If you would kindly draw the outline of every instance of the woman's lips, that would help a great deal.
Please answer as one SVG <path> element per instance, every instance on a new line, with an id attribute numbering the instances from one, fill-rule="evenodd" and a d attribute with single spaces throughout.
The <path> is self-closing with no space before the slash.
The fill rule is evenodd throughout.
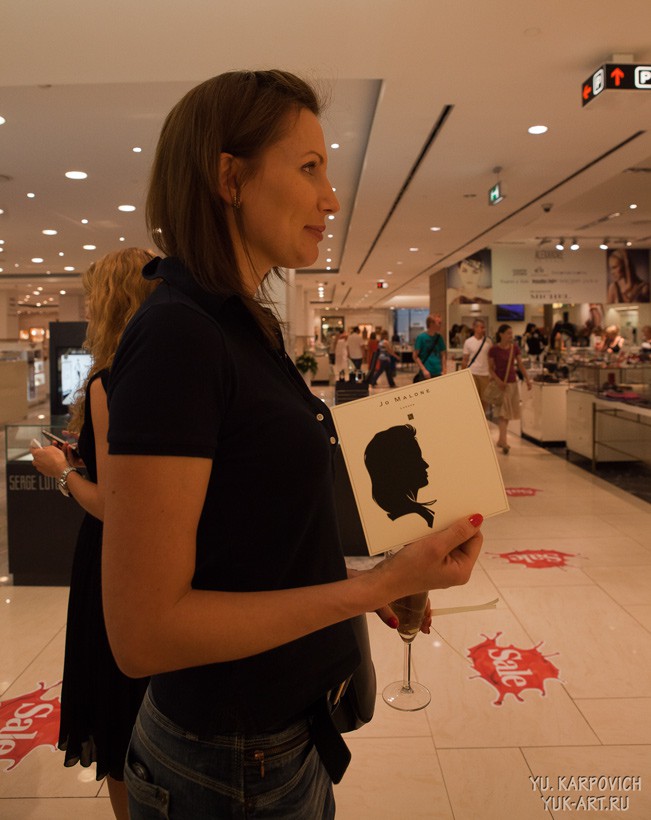
<path id="1" fill-rule="evenodd" d="M 321 241 L 323 238 L 323 234 L 325 230 L 324 226 L 307 225 L 305 228 L 308 231 L 314 234 L 318 241 Z"/>

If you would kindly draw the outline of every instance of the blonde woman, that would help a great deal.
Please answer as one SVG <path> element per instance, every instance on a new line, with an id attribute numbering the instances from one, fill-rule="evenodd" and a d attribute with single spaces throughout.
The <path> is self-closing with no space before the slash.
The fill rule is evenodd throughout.
<path id="1" fill-rule="evenodd" d="M 110 798 L 116 818 L 128 818 L 127 798 L 122 774 L 128 741 L 148 681 L 129 679 L 118 670 L 108 644 L 102 611 L 100 566 L 104 510 L 103 476 L 107 455 L 108 415 L 106 393 L 108 376 L 122 331 L 139 306 L 157 285 L 141 277 L 142 267 L 154 257 L 147 251 L 131 248 L 123 251 L 110 253 L 92 265 L 84 275 L 83 284 L 86 291 L 89 321 L 85 346 L 91 353 L 93 362 L 85 383 L 77 395 L 68 429 L 79 434 L 78 455 L 69 445 L 32 448 L 35 468 L 44 475 L 57 479 L 61 490 L 72 497 L 86 512 L 79 533 L 73 562 L 68 610 L 59 745 L 65 753 L 65 766 L 96 764 L 97 780 L 107 777 Z M 88 477 L 83 477 L 78 468 L 83 463 Z"/>

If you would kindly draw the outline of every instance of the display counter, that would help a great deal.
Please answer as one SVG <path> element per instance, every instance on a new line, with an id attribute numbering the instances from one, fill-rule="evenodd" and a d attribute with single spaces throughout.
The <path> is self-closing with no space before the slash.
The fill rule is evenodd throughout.
<path id="1" fill-rule="evenodd" d="M 642 461 L 651 464 L 651 406 L 644 402 L 636 403 L 603 397 L 591 390 L 574 388 L 567 392 L 567 449 L 591 460 L 594 469 L 599 462 L 623 462 Z"/>
<path id="2" fill-rule="evenodd" d="M 554 382 L 533 381 L 531 390 L 527 390 L 525 386 L 521 386 L 520 390 L 521 404 L 521 433 L 523 437 L 531 439 L 539 443 L 560 442 L 566 442 L 566 394 L 569 386 L 568 382 Z"/>
<path id="3" fill-rule="evenodd" d="M 34 469 L 29 449 L 32 438 L 42 441 L 41 431 L 47 428 L 60 435 L 60 429 L 29 424 L 14 424 L 5 426 L 6 440 L 6 475 L 7 527 L 9 570 L 15 585 L 64 586 L 69 584 L 74 549 L 77 535 L 84 513 L 83 509 L 70 497 L 65 497 L 57 488 L 56 480 L 43 476 Z"/>

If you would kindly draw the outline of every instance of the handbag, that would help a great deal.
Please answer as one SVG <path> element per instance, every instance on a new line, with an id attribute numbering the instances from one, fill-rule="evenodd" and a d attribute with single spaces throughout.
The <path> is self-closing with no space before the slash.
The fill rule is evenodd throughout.
<path id="1" fill-rule="evenodd" d="M 501 406 L 504 400 L 505 392 L 498 384 L 498 381 L 503 384 L 507 384 L 504 380 L 500 379 L 496 376 L 495 380 L 491 379 L 483 392 L 482 398 L 487 404 L 491 404 L 496 407 Z M 505 373 L 507 379 L 510 372 L 514 349 L 514 345 L 512 343 L 507 366 Z"/>
<path id="2" fill-rule="evenodd" d="M 361 662 L 350 678 L 343 684 L 333 703 L 332 720 L 339 732 L 344 733 L 356 730 L 360 728 L 371 720 L 374 713 L 376 698 L 376 675 L 371 653 L 366 615 L 360 615 L 350 619 L 361 656 Z"/>

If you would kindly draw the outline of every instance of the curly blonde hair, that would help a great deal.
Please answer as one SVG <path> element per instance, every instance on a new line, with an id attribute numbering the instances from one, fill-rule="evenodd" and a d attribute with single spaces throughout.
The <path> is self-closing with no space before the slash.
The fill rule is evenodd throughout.
<path id="1" fill-rule="evenodd" d="M 99 371 L 111 368 L 120 338 L 127 324 L 145 299 L 157 287 L 158 282 L 145 279 L 141 274 L 142 268 L 156 256 L 150 251 L 134 247 L 123 250 L 109 253 L 92 264 L 82 276 L 82 282 L 87 298 L 88 325 L 84 347 L 92 355 L 92 365 L 84 382 L 76 393 L 74 402 L 70 409 L 71 418 L 67 428 L 72 432 L 80 432 L 84 419 L 86 389 L 91 378 Z"/>

